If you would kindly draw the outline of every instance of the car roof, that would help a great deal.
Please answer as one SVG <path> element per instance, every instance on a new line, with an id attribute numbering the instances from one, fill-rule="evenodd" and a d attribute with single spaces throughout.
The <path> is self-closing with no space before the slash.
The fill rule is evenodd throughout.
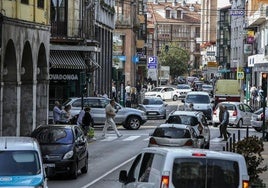
<path id="1" fill-rule="evenodd" d="M 0 150 L 2 151 L 7 150 L 11 151 L 12 150 L 37 150 L 39 148 L 38 141 L 37 143 L 36 139 L 29 137 L 23 137 L 7 136 L 3 136 L 5 137 L 0 137 Z"/>
<path id="2" fill-rule="evenodd" d="M 156 128 L 163 127 L 172 127 L 184 129 L 188 129 L 190 126 L 189 125 L 181 124 L 176 124 L 172 123 L 170 124 L 164 123 L 166 124 L 161 124 Z"/>
<path id="3" fill-rule="evenodd" d="M 194 148 L 184 148 L 176 147 L 178 148 L 171 147 L 173 148 L 165 147 L 147 147 L 142 149 L 143 152 L 162 153 L 162 154 L 171 156 L 176 157 L 193 157 L 193 154 L 202 154 L 206 156 L 200 156 L 203 157 L 220 158 L 229 159 L 233 161 L 238 161 L 241 159 L 243 159 L 243 157 L 241 154 L 225 151 L 216 151 L 204 149 Z"/>
<path id="4" fill-rule="evenodd" d="M 175 115 L 182 115 L 197 116 L 198 114 L 202 114 L 202 112 L 200 111 L 184 111 L 176 110 L 178 111 L 172 111 L 174 112 L 170 113 L 170 116 Z"/>
<path id="5" fill-rule="evenodd" d="M 42 125 L 37 128 L 43 128 L 41 127 L 45 128 L 44 127 L 46 128 L 48 127 L 51 128 L 49 127 L 54 128 L 64 128 L 71 129 L 75 126 L 76 126 L 78 125 L 70 124 L 50 124 L 46 125 Z"/>

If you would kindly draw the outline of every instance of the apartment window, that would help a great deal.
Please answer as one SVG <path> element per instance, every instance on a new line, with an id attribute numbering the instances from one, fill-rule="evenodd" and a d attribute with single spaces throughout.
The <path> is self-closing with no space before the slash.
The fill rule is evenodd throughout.
<path id="1" fill-rule="evenodd" d="M 181 10 L 177 10 L 177 17 L 178 19 L 182 19 L 182 11 Z"/>
<path id="2" fill-rule="evenodd" d="M 170 16 L 171 12 L 170 10 L 166 10 L 166 18 L 170 18 L 171 14 Z"/>
<path id="3" fill-rule="evenodd" d="M 44 9 L 44 0 L 38 0 L 37 5 L 38 8 Z"/>
<path id="4" fill-rule="evenodd" d="M 25 4 L 29 4 L 29 0 L 21 0 L 21 3 Z"/>

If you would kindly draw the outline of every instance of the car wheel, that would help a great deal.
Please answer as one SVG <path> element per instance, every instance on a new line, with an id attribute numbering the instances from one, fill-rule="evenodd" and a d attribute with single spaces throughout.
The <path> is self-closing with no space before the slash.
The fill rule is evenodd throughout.
<path id="1" fill-rule="evenodd" d="M 173 101 L 177 101 L 178 98 L 177 95 L 174 95 L 173 97 Z"/>
<path id="2" fill-rule="evenodd" d="M 253 127 L 257 132 L 261 132 L 262 131 L 262 127 Z"/>
<path id="3" fill-rule="evenodd" d="M 77 179 L 78 175 L 78 167 L 77 162 L 74 162 L 71 170 L 70 177 L 73 179 Z"/>
<path id="4" fill-rule="evenodd" d="M 127 123 L 127 127 L 129 127 L 129 129 L 134 130 L 138 130 L 140 128 L 141 122 L 140 118 L 136 116 L 130 116 L 129 118 L 128 116 Z"/>
<path id="5" fill-rule="evenodd" d="M 84 167 L 81 168 L 81 173 L 85 174 L 86 172 L 87 174 L 88 168 L 88 155 L 87 155 L 85 160 L 85 164 Z"/>
<path id="6" fill-rule="evenodd" d="M 240 119 L 236 125 L 237 128 L 241 128 L 243 124 L 243 121 Z"/>

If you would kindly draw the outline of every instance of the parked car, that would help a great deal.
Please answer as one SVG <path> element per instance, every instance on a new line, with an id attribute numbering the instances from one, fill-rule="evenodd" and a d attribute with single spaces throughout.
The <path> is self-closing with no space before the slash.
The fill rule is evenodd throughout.
<path id="1" fill-rule="evenodd" d="M 150 133 L 150 137 L 148 146 L 151 147 L 167 146 L 174 147 L 186 147 L 203 148 L 204 146 L 204 138 L 202 137 L 198 137 L 199 133 L 199 129 L 197 133 L 196 131 L 191 125 L 179 124 L 162 124 L 155 128 L 155 129 L 151 135 Z"/>
<path id="2" fill-rule="evenodd" d="M 213 126 L 215 126 L 215 127 L 220 123 L 219 120 L 219 105 L 223 105 L 226 106 L 229 113 L 229 125 L 233 126 L 233 125 L 237 127 L 241 127 L 246 124 L 249 125 L 251 120 L 251 117 L 254 111 L 253 110 L 250 106 L 244 103 L 240 102 L 233 102 L 225 101 L 227 102 L 222 102 L 217 105 L 213 113 Z"/>
<path id="3" fill-rule="evenodd" d="M 148 119 L 166 119 L 166 108 L 167 104 L 165 103 L 164 102 L 161 98 L 157 97 L 146 97 L 145 99 L 144 97 L 142 104 L 139 104 L 137 108 L 138 109 L 144 111 L 146 114 Z"/>
<path id="4" fill-rule="evenodd" d="M 159 97 L 164 100 L 168 100 L 171 99 L 175 101 L 180 97 L 180 92 L 176 88 L 170 87 L 155 87 L 153 90 L 145 92 L 145 97 Z"/>
<path id="5" fill-rule="evenodd" d="M 87 173 L 88 169 L 88 148 L 87 139 L 81 129 L 78 125 L 43 125 L 38 127 L 32 132 L 31 137 L 36 138 L 39 143 L 41 148 L 43 161 L 48 177 L 54 176 L 58 174 L 68 174 L 71 178 L 76 179 L 78 175 L 78 170 L 81 170 L 82 173 Z"/>
<path id="6" fill-rule="evenodd" d="M 210 97 L 208 93 L 203 91 L 191 91 L 193 92 L 188 92 L 186 96 L 182 101 L 184 104 L 184 109 L 188 109 L 190 104 L 193 104 L 193 107 L 195 111 L 202 111 L 208 120 L 212 120 L 213 112 L 213 101 Z"/>
<path id="7" fill-rule="evenodd" d="M 250 122 L 252 127 L 257 131 L 260 132 L 262 131 L 263 121 L 264 116 L 263 112 L 263 108 L 261 108 L 259 109 L 253 113 L 252 112 L 251 120 Z M 267 130 L 268 114 L 268 109 L 266 106 L 265 110 L 266 108 L 265 113 L 265 125 Z"/>
<path id="8" fill-rule="evenodd" d="M 115 107 L 118 111 L 116 115 L 114 120 L 116 124 L 123 125 L 123 127 L 127 129 L 136 130 L 147 121 L 147 117 L 144 111 L 132 108 L 124 107 L 117 103 L 116 102 Z M 85 106 L 89 106 L 91 109 L 91 115 L 93 119 L 93 124 L 96 125 L 104 125 L 105 119 L 105 109 L 106 105 L 110 102 L 110 99 L 102 97 L 84 97 L 83 100 L 83 105 Z M 82 101 L 81 98 L 71 98 L 69 99 L 63 103 L 63 106 L 70 105 L 71 105 L 71 114 L 73 117 L 77 117 L 81 110 Z"/>
<path id="9" fill-rule="evenodd" d="M 126 170 L 121 170 L 119 174 L 119 180 L 122 184 L 122 188 L 178 188 L 229 188 L 233 187 L 238 188 L 244 188 L 249 187 L 249 177 L 246 162 L 244 156 L 238 153 L 223 151 L 215 151 L 192 148 L 185 148 L 149 147 L 147 148 L 143 148 L 141 152 L 137 155 L 128 171 Z"/>
<path id="10" fill-rule="evenodd" d="M 185 98 L 186 94 L 191 91 L 192 91 L 192 88 L 187 84 L 178 84 L 177 87 L 178 91 L 179 89 L 180 94 L 179 98 Z"/>
<path id="11" fill-rule="evenodd" d="M 202 112 L 198 111 L 174 111 L 170 113 L 166 122 L 168 124 L 183 124 L 191 126 L 194 129 L 196 134 L 197 134 L 196 137 L 201 138 L 203 137 L 204 139 L 204 143 L 202 147 L 209 149 L 210 145 L 210 130 L 205 116 Z"/>
<path id="12" fill-rule="evenodd" d="M 4 188 L 11 187 L 38 187 L 47 188 L 47 180 L 44 165 L 43 167 L 42 159 L 41 150 L 37 140 L 29 137 L 10 137 L 2 136 L 0 139 L 0 187 L 6 187 Z"/>

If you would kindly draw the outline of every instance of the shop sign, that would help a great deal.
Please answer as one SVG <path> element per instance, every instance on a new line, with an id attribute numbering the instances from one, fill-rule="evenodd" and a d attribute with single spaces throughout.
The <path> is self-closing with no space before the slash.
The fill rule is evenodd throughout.
<path id="1" fill-rule="evenodd" d="M 50 74 L 49 77 L 50 80 L 78 80 L 78 75 L 76 74 Z"/>

